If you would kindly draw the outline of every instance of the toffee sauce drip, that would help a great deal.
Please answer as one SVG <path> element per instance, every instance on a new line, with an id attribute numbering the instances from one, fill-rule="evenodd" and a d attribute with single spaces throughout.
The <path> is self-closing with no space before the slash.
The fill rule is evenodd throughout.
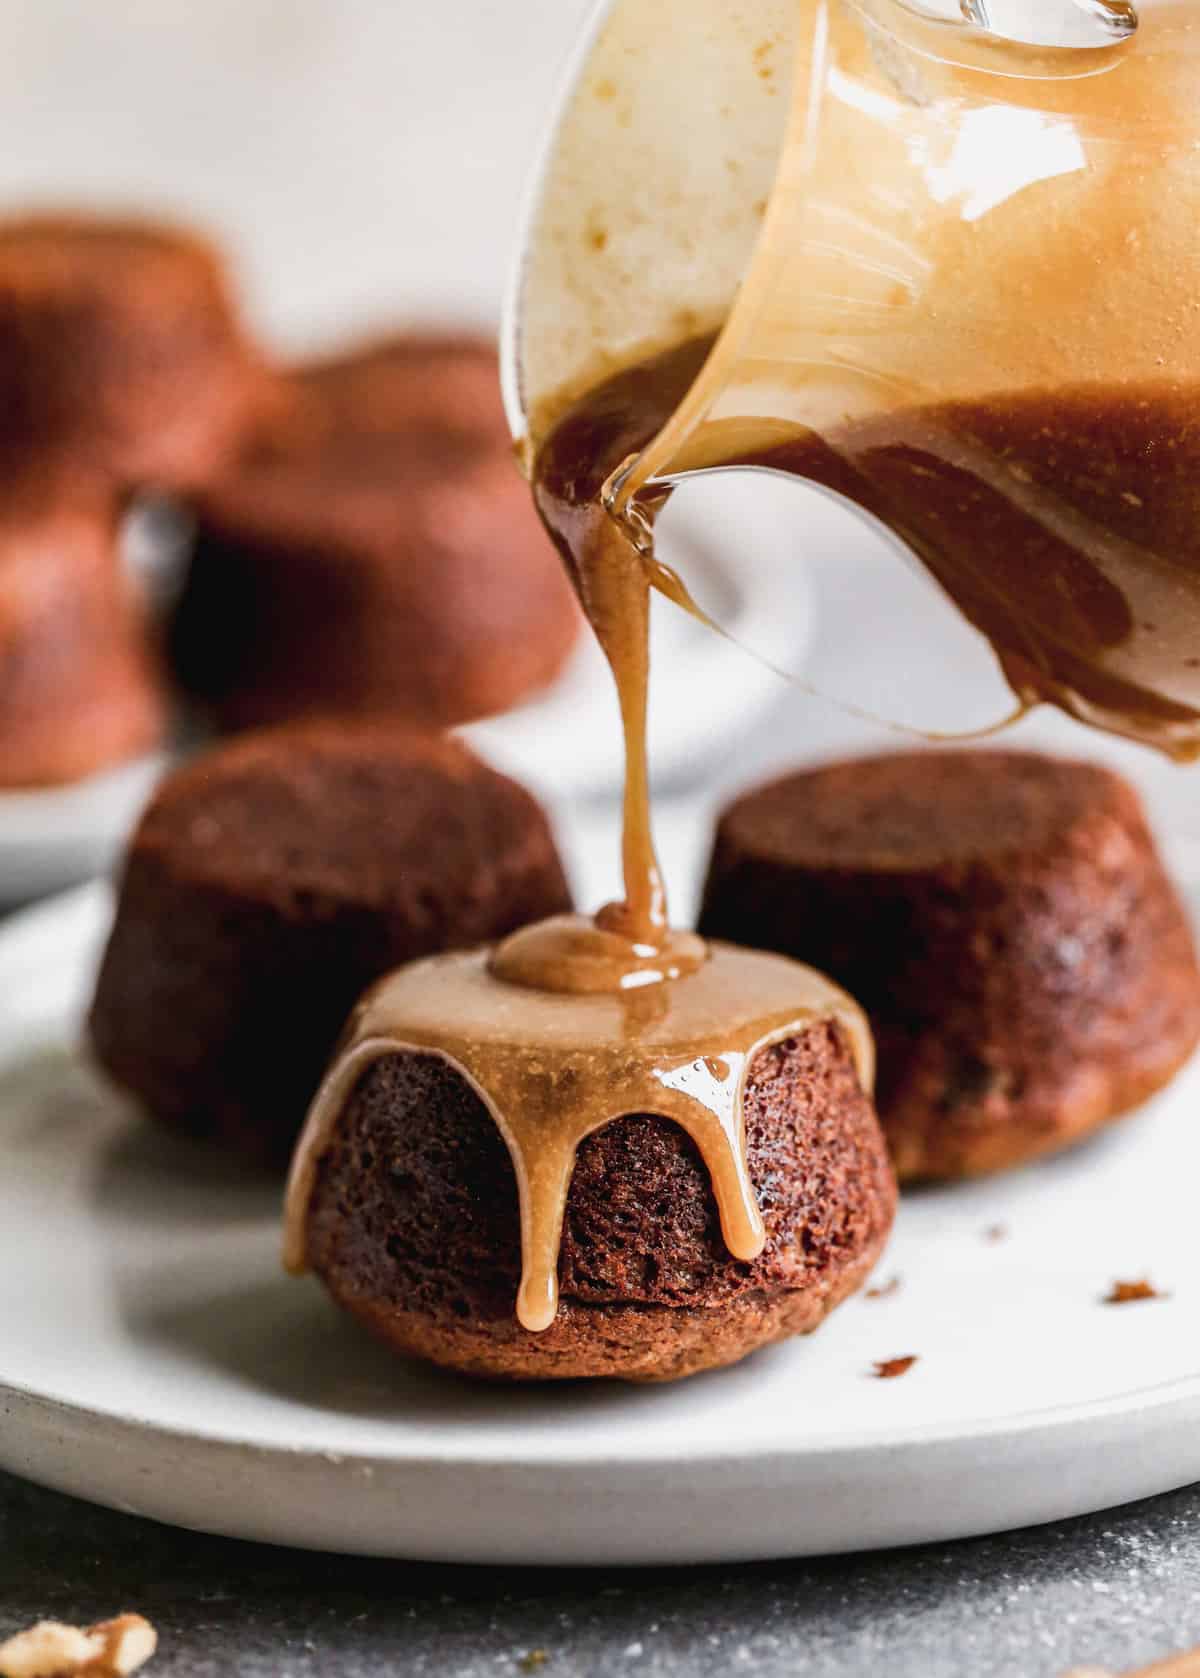
<path id="1" fill-rule="evenodd" d="M 647 947 L 668 936 L 669 919 L 665 891 L 653 841 L 646 746 L 650 590 L 655 578 L 652 543 L 653 522 L 666 493 L 639 500 L 636 525 L 613 514 L 610 487 L 625 463 L 635 457 L 661 429 L 706 358 L 711 341 L 697 339 L 606 382 L 570 410 L 548 438 L 534 465 L 533 488 L 538 510 L 567 565 L 585 611 L 612 670 L 620 703 L 626 760 L 623 826 L 624 901 L 600 910 L 597 925 Z"/>
<path id="2" fill-rule="evenodd" d="M 702 966 L 680 983 L 662 982 L 629 991 L 574 994 L 524 988 L 496 979 L 486 951 L 451 954 L 402 968 L 383 981 L 361 1003 L 305 1125 L 293 1162 L 285 1213 L 285 1265 L 295 1273 L 304 1270 L 308 1210 L 320 1165 L 346 1103 L 367 1067 L 384 1055 L 407 1052 L 439 1055 L 474 1089 L 492 1115 L 509 1149 L 519 1189 L 522 1239 L 522 1278 L 517 1303 L 517 1319 L 531 1333 L 548 1330 L 557 1316 L 559 1245 L 576 1152 L 586 1136 L 626 1113 L 652 1113 L 676 1122 L 693 1138 L 711 1178 L 725 1241 L 734 1258 L 750 1262 L 761 1253 L 766 1234 L 746 1165 L 742 1107 L 746 1076 L 760 1050 L 833 1018 L 852 1046 L 865 1088 L 873 1080 L 873 1046 L 864 1016 L 851 999 L 820 974 L 784 958 L 717 943 Z"/>

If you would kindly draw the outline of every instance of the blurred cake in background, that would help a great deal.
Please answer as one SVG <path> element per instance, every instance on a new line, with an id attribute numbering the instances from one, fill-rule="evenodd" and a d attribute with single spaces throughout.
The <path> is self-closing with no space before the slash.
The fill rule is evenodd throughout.
<path id="1" fill-rule="evenodd" d="M 154 626 L 140 579 L 125 563 L 121 540 L 122 515 L 139 493 L 195 490 L 237 448 L 249 423 L 271 405 L 274 379 L 241 327 L 219 255 L 202 237 L 160 224 L 60 214 L 0 221 L 0 788 L 27 789 L 76 782 L 158 746 L 168 729 L 169 709 Z"/>
<path id="2" fill-rule="evenodd" d="M 91 476 L 120 495 L 147 489 L 185 489 L 200 486 L 233 450 L 271 387 L 264 365 L 242 330 L 219 253 L 192 232 L 155 223 L 61 214 L 22 218 L 0 223 L 0 481 L 51 465 L 76 477 Z"/>
<path id="3" fill-rule="evenodd" d="M 279 413 L 272 436 L 264 436 L 258 448 L 266 456 L 274 445 L 284 459 L 292 450 L 353 448 L 357 455 L 374 446 L 385 451 L 384 467 L 399 436 L 417 448 L 427 433 L 441 449 L 457 439 L 466 450 L 494 448 L 511 451 L 511 435 L 503 408 L 497 352 L 491 340 L 473 332 L 425 330 L 377 337 L 330 357 L 311 360 L 291 377 L 289 410 Z"/>
<path id="4" fill-rule="evenodd" d="M 384 339 L 348 354 L 296 368 L 287 380 L 287 400 L 224 473 L 196 501 L 199 539 L 172 633 L 173 660 L 184 687 L 225 730 L 322 715 L 450 726 L 508 709 L 553 681 L 574 648 L 582 620 L 562 563 L 542 530 L 514 462 L 501 406 L 496 355 L 488 342 L 458 335 L 414 335 Z"/>
<path id="5" fill-rule="evenodd" d="M 215 725 L 229 730 L 321 717 L 445 727 L 506 711 L 553 681 L 572 653 L 582 622 L 574 594 L 513 461 L 492 343 L 465 332 L 398 334 L 280 373 L 242 327 L 219 253 L 202 236 L 157 223 L 54 213 L 0 223 L 0 786 L 29 788 L 81 778 L 159 743 L 169 718 L 157 658 L 161 629 L 142 602 L 146 570 L 123 565 L 116 529 L 127 509 L 164 493 L 196 518 L 197 540 L 168 636 L 179 682 Z"/>
<path id="6" fill-rule="evenodd" d="M 117 513 L 107 495 L 60 494 L 53 484 L 27 481 L 0 499 L 0 789 L 67 784 L 155 747 L 165 731 L 168 707 L 165 687 L 137 587 L 119 562 Z"/>

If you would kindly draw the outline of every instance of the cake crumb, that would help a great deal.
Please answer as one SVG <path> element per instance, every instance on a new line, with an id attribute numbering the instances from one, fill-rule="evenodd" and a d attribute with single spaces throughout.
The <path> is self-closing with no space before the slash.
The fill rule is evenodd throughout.
<path id="1" fill-rule="evenodd" d="M 1107 1305 L 1123 1305 L 1136 1302 L 1162 1300 L 1171 1297 L 1159 1291 L 1147 1278 L 1136 1281 L 1118 1281 L 1114 1283 L 1110 1292 L 1101 1302 Z"/>
<path id="2" fill-rule="evenodd" d="M 914 1355 L 876 1362 L 873 1367 L 873 1373 L 876 1379 L 889 1380 L 901 1377 L 909 1372 L 918 1361 L 918 1357 Z"/>
<path id="3" fill-rule="evenodd" d="M 523 1672 L 528 1673 L 536 1672 L 546 1665 L 549 1658 L 546 1649 L 536 1648 L 528 1651 L 520 1657 L 517 1664 Z"/>
<path id="4" fill-rule="evenodd" d="M 1008 1240 L 1010 1232 L 1008 1227 L 1002 1224 L 996 1224 L 988 1227 L 984 1233 L 984 1240 L 991 1244 L 998 1244 Z"/>
<path id="5" fill-rule="evenodd" d="M 126 1678 L 139 1669 L 155 1654 L 158 1636 L 153 1626 L 139 1614 L 126 1613 L 85 1629 L 52 1621 L 43 1621 L 0 1644 L 0 1678 Z"/>
<path id="6" fill-rule="evenodd" d="M 868 1289 L 865 1295 L 866 1299 L 874 1301 L 882 1300 L 896 1295 L 902 1286 L 900 1276 L 895 1276 L 889 1282 Z"/>

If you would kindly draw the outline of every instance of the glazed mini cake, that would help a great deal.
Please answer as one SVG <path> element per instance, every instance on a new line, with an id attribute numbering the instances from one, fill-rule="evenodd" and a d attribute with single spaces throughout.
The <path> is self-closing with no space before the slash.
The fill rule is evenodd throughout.
<path id="1" fill-rule="evenodd" d="M 518 1314 L 527 1292 L 529 1251 L 540 1249 L 537 1186 L 523 1225 L 514 1158 L 499 1125 L 528 1115 L 490 1109 L 478 1084 L 445 1054 L 386 1048 L 389 1018 L 407 990 L 436 1031 L 459 1032 L 464 1010 L 443 1006 L 463 984 L 466 1009 L 483 1006 L 491 1047 L 554 1082 L 551 1129 L 585 1090 L 589 1045 L 619 999 L 510 994 L 485 978 L 477 956 L 420 964 L 383 982 L 365 1001 L 296 1157 L 288 1209 L 290 1262 L 312 1267 L 336 1301 L 399 1352 L 469 1374 L 511 1380 L 598 1377 L 662 1383 L 730 1364 L 771 1343 L 812 1331 L 865 1281 L 883 1249 L 894 1215 L 897 1188 L 864 1077 L 865 1028 L 854 1005 L 814 975 L 796 973 L 795 986 L 828 1002 L 751 1057 L 742 1103 L 746 1168 L 765 1228 L 765 1246 L 749 1262 L 731 1253 L 707 1163 L 688 1131 L 662 1113 L 663 1085 L 646 1089 L 656 1113 L 623 1112 L 587 1136 L 570 1156 L 560 1239 L 554 1240 L 555 1209 L 544 1218 L 555 1303 L 531 1328 Z M 615 1058 L 614 1086 L 641 1057 L 650 1065 L 662 1049 L 652 1023 Z M 557 1137 L 541 1131 L 527 1170 L 536 1180 L 554 1173 Z M 713 950 L 714 992 L 722 991 L 721 963 L 746 971 L 744 953 Z M 554 1059 L 564 1016 L 570 1022 L 562 1069 Z M 360 1063 L 355 1045 L 361 1037 L 384 1049 Z M 703 979 L 683 978 L 666 989 L 683 994 Z M 775 981 L 788 988 L 792 964 L 779 963 Z M 738 1004 L 725 996 L 732 1033 Z M 334 1089 L 349 1070 L 344 1100 Z"/>
<path id="2" fill-rule="evenodd" d="M 1011 1166 L 1068 1145 L 1135 1107 L 1175 1076 L 1200 1037 L 1200 981 L 1189 920 L 1161 863 L 1134 790 L 1101 767 L 1010 752 L 954 751 L 866 758 L 788 777 L 738 800 L 720 819 L 701 920 L 704 935 L 799 955 L 823 967 L 858 997 L 871 1019 L 879 1054 L 878 1107 L 901 1178 L 954 1178 Z"/>

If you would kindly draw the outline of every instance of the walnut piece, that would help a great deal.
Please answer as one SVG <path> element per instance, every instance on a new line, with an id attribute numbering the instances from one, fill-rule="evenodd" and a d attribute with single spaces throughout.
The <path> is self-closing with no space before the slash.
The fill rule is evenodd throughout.
<path id="1" fill-rule="evenodd" d="M 0 1678 L 127 1678 L 149 1660 L 157 1648 L 157 1634 L 153 1626 L 138 1614 L 125 1613 L 114 1619 L 98 1623 L 87 1630 L 53 1621 L 41 1622 L 0 1644 Z"/>

